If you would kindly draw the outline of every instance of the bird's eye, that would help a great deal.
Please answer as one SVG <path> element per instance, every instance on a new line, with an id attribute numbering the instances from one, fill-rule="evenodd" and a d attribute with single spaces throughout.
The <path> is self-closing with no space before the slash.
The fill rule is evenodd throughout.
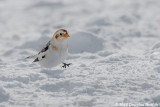
<path id="1" fill-rule="evenodd" d="M 62 35 L 62 33 L 59 34 Z"/>

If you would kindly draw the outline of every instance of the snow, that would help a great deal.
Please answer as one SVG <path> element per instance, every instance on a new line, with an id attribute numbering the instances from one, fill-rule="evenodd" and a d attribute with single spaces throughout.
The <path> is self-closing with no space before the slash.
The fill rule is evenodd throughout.
<path id="1" fill-rule="evenodd" d="M 83 32 L 77 32 L 73 34 L 71 34 L 71 37 L 68 42 L 69 42 L 69 48 L 70 46 L 69 51 L 71 53 L 78 53 L 87 52 L 94 53 L 98 51 L 102 50 L 103 46 L 103 39 L 99 38 L 98 38 L 92 34 L 91 33 Z"/>
<path id="2" fill-rule="evenodd" d="M 0 0 L 0 41 L 1 45 L 0 58 L 0 106 L 5 107 L 85 107 L 115 107 L 116 104 L 121 103 L 125 103 L 142 104 L 146 103 L 151 104 L 160 103 L 160 43 L 160 14 L 160 1 L 156 0 L 75 0 L 11 0 Z M 56 30 L 61 28 L 67 29 L 70 35 L 69 42 L 69 54 L 66 62 L 73 63 L 70 67 L 65 69 L 61 68 L 62 64 L 50 70 L 43 69 L 36 63 L 32 63 L 32 60 L 25 60 L 25 57 L 37 53 L 48 41 Z"/>

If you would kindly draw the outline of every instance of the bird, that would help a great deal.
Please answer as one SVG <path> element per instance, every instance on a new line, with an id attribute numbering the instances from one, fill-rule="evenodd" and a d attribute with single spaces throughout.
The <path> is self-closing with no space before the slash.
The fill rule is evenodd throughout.
<path id="1" fill-rule="evenodd" d="M 33 59 L 34 57 L 34 61 L 32 62 L 38 62 L 40 66 L 42 66 L 44 68 L 52 68 L 62 63 L 64 65 L 61 67 L 65 68 L 70 65 L 72 64 L 70 63 L 68 63 L 68 64 L 64 62 L 67 56 L 68 52 L 68 45 L 67 41 L 68 37 L 70 37 L 67 30 L 63 29 L 60 29 L 56 31 L 53 36 L 49 41 L 41 50 L 41 51 L 38 52 L 38 54 L 26 57 L 26 59 Z"/>

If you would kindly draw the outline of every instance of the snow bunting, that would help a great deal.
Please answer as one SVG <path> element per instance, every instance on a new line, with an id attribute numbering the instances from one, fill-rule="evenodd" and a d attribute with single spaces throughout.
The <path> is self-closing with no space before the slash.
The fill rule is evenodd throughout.
<path id="1" fill-rule="evenodd" d="M 29 58 L 34 58 L 36 59 L 32 62 L 37 62 L 43 67 L 47 68 L 51 68 L 56 66 L 60 64 L 61 63 L 65 64 L 61 67 L 67 68 L 65 67 L 68 66 L 68 68 L 71 63 L 68 64 L 64 63 L 64 61 L 66 57 L 68 52 L 68 48 L 67 39 L 69 36 L 68 32 L 66 32 L 68 31 L 64 29 L 60 29 L 56 31 L 53 36 L 50 40 L 42 49 L 38 54 L 32 56 L 26 57 Z"/>

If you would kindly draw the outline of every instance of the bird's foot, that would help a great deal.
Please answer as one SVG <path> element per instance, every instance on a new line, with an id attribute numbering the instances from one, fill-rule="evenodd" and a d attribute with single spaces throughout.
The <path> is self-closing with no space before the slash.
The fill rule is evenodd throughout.
<path id="1" fill-rule="evenodd" d="M 68 65 L 68 67 L 72 64 L 70 63 L 66 64 L 68 63 L 66 63 L 62 63 L 65 64 L 61 67 L 66 68 Z"/>

